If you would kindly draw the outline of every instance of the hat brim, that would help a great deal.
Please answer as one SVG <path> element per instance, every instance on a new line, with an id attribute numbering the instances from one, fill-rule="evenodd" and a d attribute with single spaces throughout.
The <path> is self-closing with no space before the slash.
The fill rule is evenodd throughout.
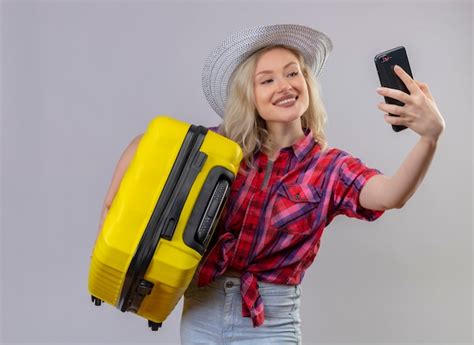
<path id="1" fill-rule="evenodd" d="M 205 61 L 202 74 L 202 85 L 205 96 L 211 106 L 218 115 L 223 118 L 226 99 L 229 91 L 229 84 L 232 74 L 239 65 L 255 52 L 267 46 L 280 45 L 287 46 L 300 52 L 306 63 L 317 77 L 320 74 L 329 54 L 333 47 L 330 38 L 324 33 L 302 25 L 286 24 L 271 25 L 255 27 L 233 34 L 214 49 Z"/>

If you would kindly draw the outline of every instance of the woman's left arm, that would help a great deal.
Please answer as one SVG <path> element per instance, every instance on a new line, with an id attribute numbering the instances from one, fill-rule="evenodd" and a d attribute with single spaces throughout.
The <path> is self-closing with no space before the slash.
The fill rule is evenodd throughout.
<path id="1" fill-rule="evenodd" d="M 400 167 L 393 176 L 376 175 L 369 180 L 362 189 L 359 198 L 359 202 L 364 208 L 376 210 L 386 210 L 394 208 L 401 208 L 412 196 L 424 178 L 435 152 L 438 140 L 445 128 L 445 122 L 426 83 L 419 82 L 413 79 L 399 66 L 395 66 L 395 72 L 405 84 L 410 92 L 409 94 L 399 90 L 388 88 L 380 88 L 376 91 L 381 95 L 396 99 L 404 103 L 404 107 L 383 103 L 378 104 L 379 109 L 385 112 L 385 121 L 393 125 L 402 125 L 411 129 L 420 135 L 420 139 L 405 159 Z M 386 113 L 399 115 L 399 117 L 390 116 Z"/>

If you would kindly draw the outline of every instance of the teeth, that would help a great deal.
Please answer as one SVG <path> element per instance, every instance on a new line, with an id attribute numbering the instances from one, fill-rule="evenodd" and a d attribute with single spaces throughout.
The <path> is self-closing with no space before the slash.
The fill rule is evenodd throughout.
<path id="1" fill-rule="evenodd" d="M 288 99 L 281 101 L 275 104 L 277 105 L 281 105 L 293 102 L 294 100 L 295 102 L 295 98 L 292 98 Z"/>

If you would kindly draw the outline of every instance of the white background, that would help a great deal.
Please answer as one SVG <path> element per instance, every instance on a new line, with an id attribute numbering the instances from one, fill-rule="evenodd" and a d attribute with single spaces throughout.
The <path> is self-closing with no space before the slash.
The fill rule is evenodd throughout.
<path id="1" fill-rule="evenodd" d="M 117 160 L 132 138 L 143 131 L 154 116 L 163 113 L 195 124 L 218 125 L 219 118 L 205 101 L 200 84 L 202 64 L 211 50 L 231 33 L 251 26 L 279 23 L 306 24 L 331 36 L 334 47 L 321 76 L 322 95 L 329 117 L 327 132 L 330 146 L 344 149 L 388 175 L 393 175 L 419 137 L 413 131 L 393 132 L 375 105 L 384 99 L 374 91 L 379 84 L 373 59 L 376 54 L 400 45 L 405 45 L 415 79 L 428 83 L 447 124 L 430 170 L 420 188 L 403 209 L 390 211 L 374 223 L 339 217 L 326 230 L 318 256 L 304 278 L 302 301 L 303 338 L 305 344 L 347 343 L 352 344 L 383 344 L 472 343 L 472 109 L 472 3 L 468 1 L 374 1 L 370 2 L 310 1 L 303 2 L 285 1 L 16 1 L 2 1 L 1 14 L 2 152 L 1 305 L 1 338 L 4 343 L 128 343 L 179 344 L 180 303 L 158 333 L 149 331 L 145 320 L 107 305 L 97 308 L 90 302 L 87 287 L 89 258 L 96 235 L 101 205 Z"/>

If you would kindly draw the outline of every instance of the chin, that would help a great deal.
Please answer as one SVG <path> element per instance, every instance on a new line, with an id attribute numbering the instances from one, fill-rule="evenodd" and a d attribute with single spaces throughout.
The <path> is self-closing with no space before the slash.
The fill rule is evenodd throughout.
<path id="1" fill-rule="evenodd" d="M 283 121 L 286 122 L 293 122 L 299 120 L 301 117 L 301 115 L 299 115 L 295 114 L 294 116 L 290 116 L 286 117 L 287 118 Z"/>
<path id="2" fill-rule="evenodd" d="M 293 114 L 291 115 L 285 115 L 277 116 L 273 116 L 267 119 L 266 121 L 272 122 L 287 123 L 291 123 L 300 119 L 301 117 L 302 116 L 297 114 Z"/>
<path id="3" fill-rule="evenodd" d="M 292 122 L 297 120 L 301 118 L 304 112 L 302 111 L 294 111 L 296 112 L 286 114 L 282 114 L 282 115 L 278 117 L 280 118 L 282 122 Z"/>
<path id="4" fill-rule="evenodd" d="M 263 116 L 259 115 L 266 121 L 272 122 L 289 123 L 295 121 L 301 118 L 305 111 L 305 109 L 294 109 L 291 111 L 286 110 L 282 111 L 277 111 L 276 113 L 274 108 L 268 110 L 267 114 L 271 114 L 267 116 Z"/>

